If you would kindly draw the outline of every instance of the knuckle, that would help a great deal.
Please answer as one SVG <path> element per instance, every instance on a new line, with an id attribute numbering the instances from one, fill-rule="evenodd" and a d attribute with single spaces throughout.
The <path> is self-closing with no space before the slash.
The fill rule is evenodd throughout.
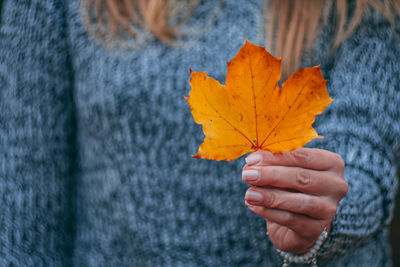
<path id="1" fill-rule="evenodd" d="M 283 223 L 289 225 L 294 221 L 295 217 L 293 213 L 291 212 L 285 212 L 282 217 L 282 219 Z"/>
<path id="2" fill-rule="evenodd" d="M 275 181 L 276 177 L 278 177 L 278 171 L 275 167 L 271 166 L 270 166 L 263 168 L 263 174 L 265 178 L 266 179 L 272 183 Z"/>
<path id="3" fill-rule="evenodd" d="M 335 162 L 335 166 L 341 171 L 343 171 L 345 167 L 345 163 L 342 157 L 338 154 L 334 153 L 333 156 L 333 162 Z"/>
<path id="4" fill-rule="evenodd" d="M 291 153 L 295 161 L 302 164 L 309 162 L 310 155 L 309 154 L 306 150 L 302 149 L 298 149 L 291 152 Z"/>
<path id="5" fill-rule="evenodd" d="M 275 208 L 276 206 L 276 197 L 275 193 L 271 191 L 271 192 L 268 193 L 264 198 L 264 204 L 266 207 Z"/>
<path id="6" fill-rule="evenodd" d="M 301 170 L 296 173 L 296 181 L 298 185 L 302 187 L 307 186 L 311 183 L 311 176 L 310 172 L 309 172 L 305 170 Z"/>
<path id="7" fill-rule="evenodd" d="M 341 200 L 347 193 L 349 188 L 348 182 L 343 179 L 340 179 L 340 181 L 338 187 L 338 192 Z"/>
<path id="8" fill-rule="evenodd" d="M 261 163 L 265 165 L 269 165 L 273 164 L 274 160 L 274 154 L 268 151 L 261 151 L 260 156 L 261 154 Z"/>
<path id="9" fill-rule="evenodd" d="M 337 205 L 333 204 L 328 204 L 326 207 L 327 212 L 329 216 L 329 218 L 331 218 L 335 217 L 335 216 L 337 212 Z"/>
<path id="10" fill-rule="evenodd" d="M 302 201 L 301 206 L 302 206 L 301 208 L 302 212 L 307 214 L 315 211 L 317 207 L 316 203 L 310 198 L 306 198 Z"/>

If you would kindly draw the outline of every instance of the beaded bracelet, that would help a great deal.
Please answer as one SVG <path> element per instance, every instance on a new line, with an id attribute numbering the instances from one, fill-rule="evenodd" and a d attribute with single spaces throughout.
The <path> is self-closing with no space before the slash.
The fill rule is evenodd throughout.
<path id="1" fill-rule="evenodd" d="M 284 267 L 288 267 L 290 262 L 299 263 L 311 263 L 313 267 L 317 267 L 317 261 L 316 256 L 318 251 L 322 245 L 323 241 L 327 238 L 328 234 L 328 233 L 325 227 L 323 231 L 312 248 L 306 253 L 302 255 L 298 255 L 290 253 L 284 252 L 278 249 L 277 250 L 284 259 L 283 266 Z"/>

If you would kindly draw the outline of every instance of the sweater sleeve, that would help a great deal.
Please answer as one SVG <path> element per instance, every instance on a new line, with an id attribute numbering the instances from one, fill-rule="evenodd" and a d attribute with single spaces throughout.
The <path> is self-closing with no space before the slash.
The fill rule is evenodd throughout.
<path id="1" fill-rule="evenodd" d="M 382 22 L 375 25 L 363 26 L 348 40 L 342 45 L 335 55 L 327 86 L 330 93 L 335 99 L 323 115 L 319 116 L 316 122 L 318 132 L 328 138 L 324 140 L 318 140 L 310 145 L 327 149 L 340 154 L 343 158 L 346 164 L 344 176 L 349 185 L 349 191 L 345 197 L 340 203 L 332 225 L 332 230 L 328 239 L 320 251 L 319 260 L 324 261 L 330 261 L 372 242 L 377 242 L 377 236 L 386 230 L 391 219 L 397 185 L 396 168 L 396 161 L 393 150 L 399 146 L 400 134 L 400 65 L 398 61 L 400 54 L 399 44 L 395 40 L 390 26 Z"/>
<path id="2" fill-rule="evenodd" d="M 3 7 L 2 23 L 0 33 L 0 249 L 0 266 L 69 266 L 73 238 L 72 231 L 73 219 L 71 205 L 71 195 L 73 191 L 74 125 L 72 94 L 72 73 L 69 62 L 66 38 L 66 28 L 62 1 L 23 1 L 9 0 Z"/>

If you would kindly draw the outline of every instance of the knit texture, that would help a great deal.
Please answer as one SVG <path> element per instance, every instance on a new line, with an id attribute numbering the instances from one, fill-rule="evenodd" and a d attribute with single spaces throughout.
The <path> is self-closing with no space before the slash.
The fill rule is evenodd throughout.
<path id="1" fill-rule="evenodd" d="M 183 98 L 189 91 L 189 69 L 206 72 L 221 82 L 225 81 L 226 65 L 247 39 L 254 42 L 262 39 L 262 0 L 225 1 L 210 27 L 202 31 L 195 31 L 207 22 L 215 7 L 213 1 L 203 1 L 185 26 L 192 31 L 190 43 L 182 47 L 170 47 L 152 38 L 134 48 L 107 48 L 86 33 L 78 1 L 39 0 L 25 1 L 10 0 L 4 5 L 0 38 L 0 266 L 280 266 L 283 261 L 266 235 L 264 219 L 250 212 L 244 204 L 244 195 L 248 186 L 240 179 L 243 159 L 228 163 L 191 158 L 203 138 L 201 127 L 193 122 L 188 105 Z M 349 184 L 349 193 L 340 203 L 330 236 L 319 254 L 320 266 L 391 266 L 387 227 L 392 214 L 394 196 L 397 186 L 393 149 L 399 145 L 400 137 L 400 53 L 389 24 L 376 14 L 368 14 L 354 34 L 336 52 L 333 58 L 327 58 L 332 24 L 326 28 L 317 41 L 313 61 L 304 60 L 305 67 L 321 63 L 329 92 L 336 99 L 315 122 L 318 133 L 328 138 L 311 142 L 308 146 L 324 148 L 340 154 L 346 162 L 345 177 Z"/>

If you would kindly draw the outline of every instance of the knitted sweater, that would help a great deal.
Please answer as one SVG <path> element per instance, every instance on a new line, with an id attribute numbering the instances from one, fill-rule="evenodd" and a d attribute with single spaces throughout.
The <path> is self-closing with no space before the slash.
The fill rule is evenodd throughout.
<path id="1" fill-rule="evenodd" d="M 244 194 L 248 186 L 241 179 L 242 158 L 231 162 L 217 162 L 192 158 L 203 138 L 201 126 L 194 123 L 188 106 L 182 97 L 189 92 L 189 69 L 204 71 L 223 83 L 226 75 L 226 63 L 235 55 L 246 39 L 262 45 L 262 0 L 224 1 L 211 26 L 202 31 L 197 29 L 209 21 L 215 7 L 214 1 L 203 1 L 185 26 L 193 31 L 187 44 L 180 47 L 170 47 L 151 37 L 141 46 L 108 48 L 87 34 L 78 1 L 44 0 L 21 1 L 11 0 L 4 5 L 0 35 L 0 266 L 279 266 L 283 262 L 266 235 L 264 219 L 249 211 L 244 204 Z M 316 43 L 313 60 L 304 60 L 303 66 L 321 64 L 329 92 L 336 99 L 315 122 L 316 130 L 327 139 L 310 142 L 308 146 L 327 149 L 340 154 L 346 162 L 345 177 L 349 184 L 348 194 L 340 203 L 330 236 L 318 255 L 321 266 L 390 266 L 387 226 L 390 221 L 396 188 L 395 161 L 392 151 L 400 142 L 400 51 L 389 24 L 376 14 L 369 13 L 356 31 L 329 59 L 328 54 L 332 24 L 326 27 Z"/>

